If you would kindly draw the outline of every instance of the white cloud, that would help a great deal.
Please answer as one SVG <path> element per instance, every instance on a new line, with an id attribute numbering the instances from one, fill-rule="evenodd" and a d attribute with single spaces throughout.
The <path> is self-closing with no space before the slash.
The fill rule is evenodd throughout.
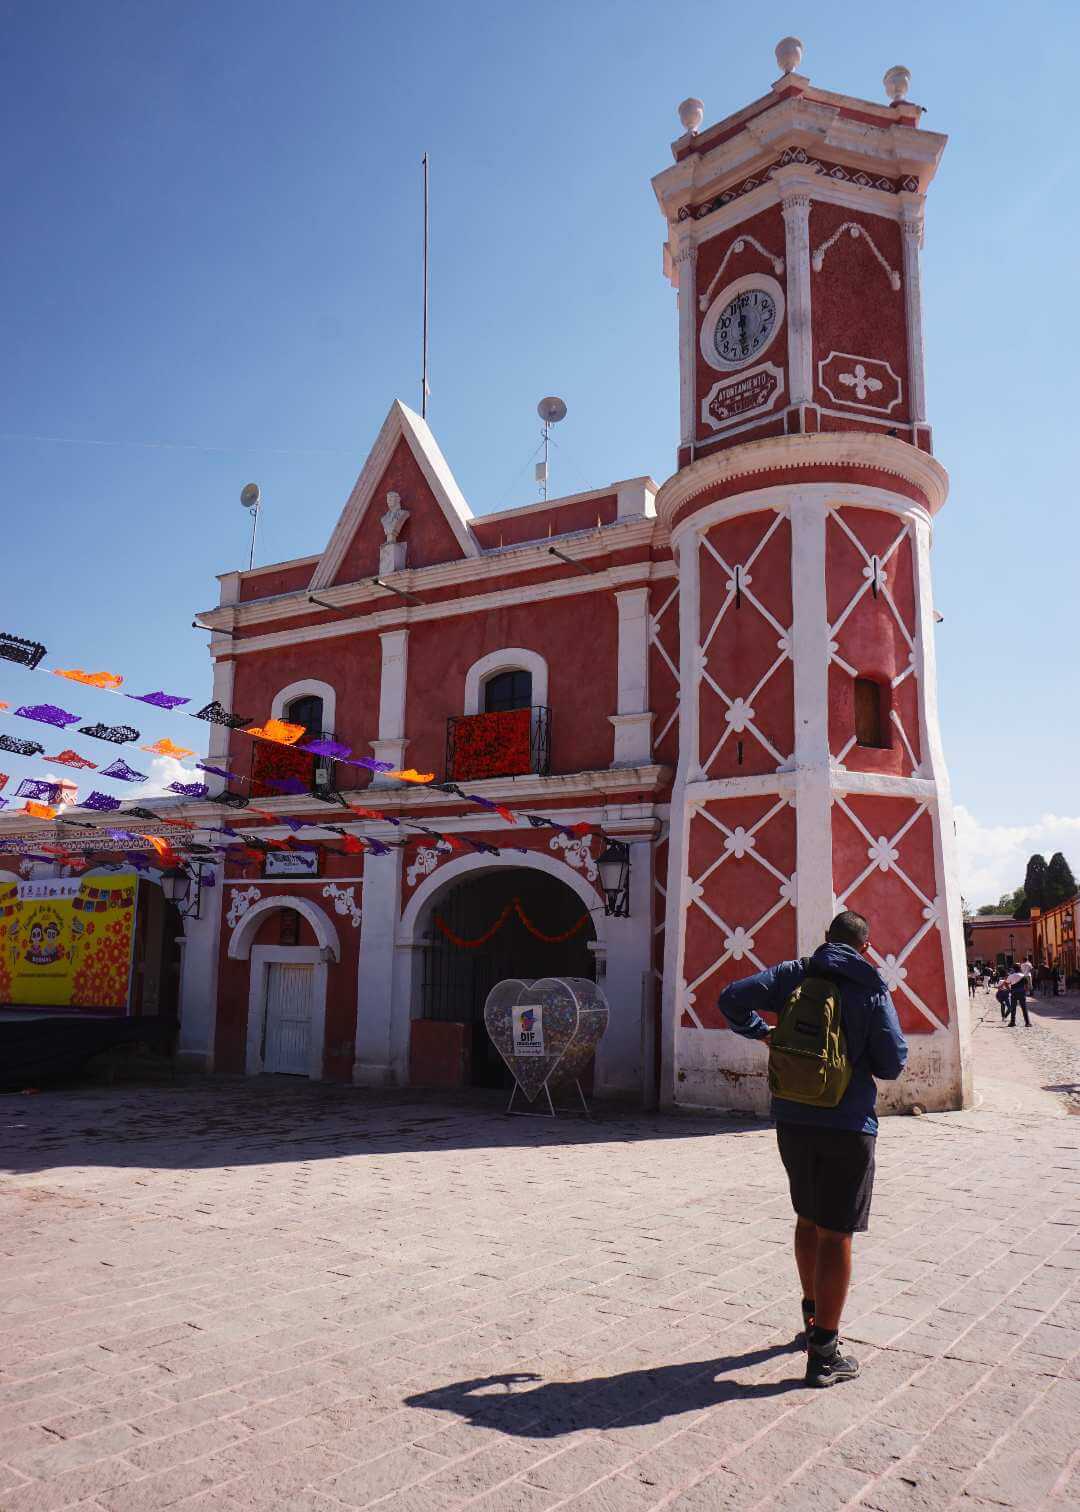
<path id="1" fill-rule="evenodd" d="M 189 784 L 203 779 L 203 774 L 172 757 L 154 756 L 151 761 L 148 780 L 123 795 L 125 799 L 142 800 L 166 795 L 170 797 L 177 796 L 168 792 L 169 784 L 176 782 Z"/>
<path id="2" fill-rule="evenodd" d="M 957 805 L 955 811 L 961 890 L 971 908 L 992 902 L 1022 884 L 1028 858 L 1032 853 L 1041 853 L 1048 859 L 1053 852 L 1061 850 L 1072 865 L 1080 850 L 1080 818 L 1045 814 L 1036 821 L 1025 825 L 983 825 L 965 806 Z"/>

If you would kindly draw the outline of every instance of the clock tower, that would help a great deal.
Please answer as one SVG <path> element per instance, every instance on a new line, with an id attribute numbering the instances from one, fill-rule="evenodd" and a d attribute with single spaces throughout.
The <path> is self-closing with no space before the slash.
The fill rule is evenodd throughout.
<path id="1" fill-rule="evenodd" d="M 871 957 L 889 987 L 911 1047 L 908 1071 L 885 1095 L 885 1106 L 960 1107 L 970 1100 L 966 982 L 951 803 L 937 719 L 930 547 L 933 517 L 947 498 L 947 474 L 934 457 L 924 391 L 920 264 L 925 197 L 946 141 L 921 127 L 906 68 L 888 69 L 883 103 L 817 89 L 800 71 L 802 44 L 788 37 L 775 50 L 782 74 L 764 96 L 707 128 L 700 100 L 684 101 L 673 163 L 653 183 L 667 226 L 665 268 L 677 291 L 681 405 L 677 470 L 656 496 L 657 516 L 670 532 L 678 583 L 678 757 L 672 801 L 666 890 L 662 1086 L 664 1102 L 766 1108 L 762 1053 L 727 1031 L 715 1001 L 727 981 L 816 948 L 836 910 L 854 908 L 871 920 Z"/>

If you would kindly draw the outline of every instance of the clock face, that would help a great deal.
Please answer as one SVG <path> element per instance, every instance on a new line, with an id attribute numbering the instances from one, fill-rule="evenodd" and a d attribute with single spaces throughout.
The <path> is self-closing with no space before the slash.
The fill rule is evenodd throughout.
<path id="1" fill-rule="evenodd" d="M 751 287 L 736 294 L 721 310 L 716 321 L 713 338 L 716 355 L 725 366 L 736 366 L 750 360 L 768 345 L 777 326 L 778 314 L 777 302 L 771 293 L 761 287 Z"/>

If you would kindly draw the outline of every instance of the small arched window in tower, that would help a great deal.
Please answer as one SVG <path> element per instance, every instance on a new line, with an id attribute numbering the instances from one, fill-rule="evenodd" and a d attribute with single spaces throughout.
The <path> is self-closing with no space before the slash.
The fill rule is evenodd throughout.
<path id="1" fill-rule="evenodd" d="M 490 678 L 484 685 L 484 711 L 489 713 L 508 711 L 532 707 L 532 674 L 528 671 L 516 669 L 499 673 Z"/>
<path id="2" fill-rule="evenodd" d="M 863 747 L 887 750 L 890 746 L 886 699 L 881 683 L 869 678 L 856 678 L 854 685 L 854 715 L 856 744 Z"/>
<path id="3" fill-rule="evenodd" d="M 284 714 L 285 720 L 294 724 L 302 724 L 305 728 L 305 738 L 312 739 L 317 738 L 323 734 L 323 700 L 320 696 L 309 694 L 296 698 L 287 705 Z"/>

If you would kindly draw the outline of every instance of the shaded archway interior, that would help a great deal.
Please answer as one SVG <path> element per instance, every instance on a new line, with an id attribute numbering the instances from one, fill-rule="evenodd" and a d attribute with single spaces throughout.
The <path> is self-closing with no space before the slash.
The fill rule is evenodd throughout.
<path id="1" fill-rule="evenodd" d="M 597 938 L 592 916 L 567 940 L 552 942 L 538 939 L 512 910 L 505 923 L 483 945 L 466 949 L 452 942 L 435 921 L 436 914 L 459 940 L 476 940 L 483 936 L 515 898 L 536 930 L 553 937 L 572 930 L 588 912 L 578 893 L 540 870 L 523 868 L 498 868 L 462 879 L 435 896 L 428 913 L 420 1014 L 423 1019 L 467 1025 L 472 1085 L 510 1088 L 510 1075 L 487 1035 L 483 1019 L 484 1003 L 493 985 L 508 978 L 534 979 L 547 976 L 597 977 L 595 954 L 589 947 Z"/>

